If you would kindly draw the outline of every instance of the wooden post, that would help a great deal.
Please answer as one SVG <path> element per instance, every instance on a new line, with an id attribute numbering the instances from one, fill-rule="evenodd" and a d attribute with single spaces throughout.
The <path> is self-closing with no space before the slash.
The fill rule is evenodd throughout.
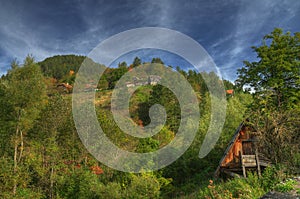
<path id="1" fill-rule="evenodd" d="M 243 173 L 244 178 L 248 177 L 246 175 L 246 169 L 244 164 L 242 165 Z"/>
<path id="2" fill-rule="evenodd" d="M 239 152 L 241 167 L 242 165 L 243 177 L 246 178 L 246 171 L 245 164 L 243 160 L 243 156 L 241 152 L 242 151 Z"/>
<path id="3" fill-rule="evenodd" d="M 257 146 L 255 152 L 256 158 L 257 168 L 258 176 L 261 177 L 261 171 L 259 159 L 258 151 Z"/>

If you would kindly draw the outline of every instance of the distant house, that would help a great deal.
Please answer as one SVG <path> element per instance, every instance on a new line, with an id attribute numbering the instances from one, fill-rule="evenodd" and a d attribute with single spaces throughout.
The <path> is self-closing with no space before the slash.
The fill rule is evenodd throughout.
<path id="1" fill-rule="evenodd" d="M 72 92 L 73 87 L 71 87 L 73 86 L 68 83 L 61 83 L 57 85 L 58 88 L 62 88 L 64 92 L 70 93 L 71 92 Z"/>
<path id="2" fill-rule="evenodd" d="M 150 75 L 147 79 L 143 78 L 135 77 L 133 77 L 133 81 L 131 82 L 126 82 L 126 86 L 129 88 L 130 87 L 140 86 L 147 85 L 156 85 L 160 82 L 161 78 L 160 76 L 154 75 Z"/>
<path id="3" fill-rule="evenodd" d="M 97 89 L 97 85 L 92 82 L 88 83 L 87 82 L 84 86 L 84 92 L 89 92 L 98 90 Z"/>
<path id="4" fill-rule="evenodd" d="M 151 85 L 156 85 L 161 81 L 161 77 L 156 75 L 150 75 L 148 79 L 148 83 Z"/>
<path id="5" fill-rule="evenodd" d="M 228 90 L 226 90 L 226 94 L 229 95 L 233 96 L 234 94 L 234 90 L 232 89 Z"/>
<path id="6" fill-rule="evenodd" d="M 126 82 L 126 86 L 129 88 L 130 87 L 134 87 L 135 85 L 135 84 L 130 82 Z"/>
<path id="7" fill-rule="evenodd" d="M 271 163 L 263 154 L 259 153 L 258 141 L 258 137 L 255 131 L 248 126 L 243 122 L 237 129 L 233 136 L 231 141 L 228 145 L 227 149 L 226 149 L 224 154 L 220 161 L 216 171 L 215 172 L 215 177 L 217 177 L 221 174 L 226 174 L 234 177 L 238 176 L 242 176 L 246 177 L 246 173 L 248 170 L 255 171 L 260 175 L 263 168 L 269 166 Z"/>
<path id="8" fill-rule="evenodd" d="M 141 86 L 148 85 L 148 81 L 140 81 L 136 83 L 135 82 L 135 86 Z"/>

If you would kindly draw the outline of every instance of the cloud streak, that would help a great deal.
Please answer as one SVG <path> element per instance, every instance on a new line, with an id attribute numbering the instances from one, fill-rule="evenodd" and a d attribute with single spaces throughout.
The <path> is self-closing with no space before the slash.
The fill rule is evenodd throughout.
<path id="1" fill-rule="evenodd" d="M 299 31 L 299 25 L 294 24 L 297 15 L 300 8 L 300 1 L 273 1 L 269 0 L 263 1 L 256 0 L 254 1 L 244 1 L 240 3 L 235 16 L 235 22 L 234 20 L 235 27 L 230 34 L 226 37 L 218 40 L 209 48 L 219 67 L 220 67 L 224 77 L 233 80 L 236 78 L 235 70 L 243 65 L 242 60 L 248 60 L 252 61 L 256 60 L 255 55 L 250 47 L 253 46 L 261 45 L 262 36 L 271 32 L 276 27 L 281 27 L 286 30 L 295 31 Z M 292 22 L 293 26 L 290 25 Z"/>
<path id="2" fill-rule="evenodd" d="M 149 26 L 170 28 L 188 35 L 200 43 L 212 57 L 226 79 L 234 80 L 236 77 L 235 73 L 236 69 L 242 66 L 242 60 L 255 60 L 255 56 L 250 47 L 254 45 L 259 45 L 263 36 L 272 31 L 274 27 L 281 27 L 292 32 L 300 31 L 299 17 L 300 1 L 295 0 L 237 1 L 230 0 L 214 1 L 204 1 L 192 0 L 187 2 L 166 0 L 160 1 L 156 0 L 152 1 L 125 0 L 121 3 L 106 0 L 96 1 L 69 0 L 65 1 L 55 1 L 49 2 L 33 0 L 29 3 L 21 1 L 9 1 L 3 2 L 0 8 L 0 74 L 5 73 L 11 61 L 16 58 L 21 62 L 27 54 L 33 54 L 37 60 L 42 60 L 47 57 L 57 54 L 69 54 L 69 53 L 86 55 L 103 40 L 115 34 L 129 29 Z M 179 59 L 162 53 L 162 59 L 175 64 Z M 123 58 L 129 61 L 132 57 L 128 58 Z"/>

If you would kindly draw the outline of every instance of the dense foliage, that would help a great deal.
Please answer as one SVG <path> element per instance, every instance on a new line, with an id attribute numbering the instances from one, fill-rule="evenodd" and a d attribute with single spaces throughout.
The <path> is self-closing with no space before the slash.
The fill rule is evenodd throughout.
<path id="1" fill-rule="evenodd" d="M 238 70 L 239 77 L 236 82 L 241 86 L 249 85 L 255 90 L 256 95 L 265 95 L 267 94 L 272 95 L 268 101 L 270 105 L 279 108 L 287 109 L 299 107 L 300 95 L 299 91 L 300 87 L 300 33 L 296 33 L 292 35 L 288 32 L 284 34 L 282 30 L 277 27 L 272 33 L 265 36 L 261 46 L 253 48 L 256 53 L 259 60 L 254 62 L 244 61 L 245 66 Z"/>
<path id="2" fill-rule="evenodd" d="M 185 71 L 177 67 L 176 71 L 187 79 L 197 95 L 201 115 L 198 132 L 191 146 L 180 158 L 170 165 L 158 171 L 138 174 L 120 172 L 105 166 L 90 155 L 81 142 L 77 134 L 72 117 L 72 105 L 70 92 L 61 92 L 57 86 L 63 83 L 73 84 L 78 70 L 85 57 L 72 55 L 54 56 L 37 64 L 31 57 L 27 57 L 23 66 L 19 66 L 14 62 L 10 71 L 0 79 L 0 198 L 196 198 L 257 198 L 272 189 L 283 191 L 291 190 L 294 182 L 290 181 L 279 183 L 300 167 L 299 142 L 299 91 L 299 34 L 289 35 L 276 28 L 271 34 L 266 36 L 262 46 L 254 48 L 260 60 L 256 62 L 245 62 L 245 66 L 238 71 L 239 77 L 236 85 L 226 80 L 220 80 L 215 73 L 199 73 L 195 71 Z M 165 107 L 167 115 L 166 123 L 159 133 L 149 138 L 138 138 L 130 136 L 123 132 L 115 122 L 110 109 L 112 92 L 118 80 L 128 71 L 143 63 L 137 56 L 129 66 L 126 62 L 119 63 L 117 68 L 107 68 L 97 85 L 95 96 L 96 113 L 100 124 L 107 137 L 116 145 L 124 150 L 141 153 L 154 151 L 167 145 L 176 136 L 180 119 L 180 106 L 174 94 L 168 89 L 160 85 L 145 85 L 138 88 L 133 94 L 130 100 L 130 116 L 137 125 L 144 126 L 150 123 L 149 108 L 158 103 Z M 265 153 L 277 164 L 265 170 L 261 178 L 251 173 L 247 179 L 212 180 L 214 172 L 224 151 L 236 128 L 248 116 L 249 122 L 261 135 L 261 144 L 265 146 Z M 221 136 L 213 150 L 203 160 L 197 157 L 211 119 L 211 98 L 203 78 L 204 75 L 210 81 L 224 85 L 226 89 L 234 89 L 234 95 L 227 95 L 227 106 L 226 119 Z M 257 91 L 252 95 L 241 88 L 248 84 Z M 163 64 L 161 58 L 153 58 L 151 62 Z"/>
<path id="3" fill-rule="evenodd" d="M 69 74 L 69 71 L 72 70 L 76 73 L 78 71 L 83 61 L 86 57 L 85 56 L 69 55 L 59 55 L 52 57 L 48 58 L 41 62 L 39 64 L 45 76 L 50 77 L 52 77 L 58 79 L 62 79 L 65 75 Z"/>
<path id="4" fill-rule="evenodd" d="M 300 33 L 296 33 L 292 35 L 288 32 L 283 34 L 283 30 L 276 28 L 271 34 L 267 34 L 264 38 L 261 46 L 253 48 L 256 53 L 259 60 L 255 62 L 244 61 L 245 66 L 238 70 L 239 77 L 237 83 L 241 86 L 250 86 L 256 91 L 253 95 L 253 102 L 248 110 L 248 114 L 250 118 L 250 122 L 261 136 L 261 143 L 268 157 L 275 163 L 286 164 L 293 170 L 300 167 L 299 161 L 300 153 L 300 121 L 299 123 L 300 114 Z"/>

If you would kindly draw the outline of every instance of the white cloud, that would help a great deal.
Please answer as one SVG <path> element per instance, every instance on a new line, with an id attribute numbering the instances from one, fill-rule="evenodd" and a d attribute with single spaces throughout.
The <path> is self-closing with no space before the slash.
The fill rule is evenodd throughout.
<path id="1" fill-rule="evenodd" d="M 236 68 L 242 66 L 242 60 L 250 60 L 252 51 L 249 46 L 259 45 L 263 35 L 271 32 L 274 27 L 293 28 L 298 31 L 299 26 L 298 19 L 300 7 L 300 0 L 257 0 L 237 2 L 233 0 L 215 1 L 171 1 L 167 0 L 139 1 L 128 0 L 121 3 L 113 3 L 101 1 L 89 2 L 79 0 L 70 6 L 69 2 L 63 3 L 62 7 L 54 10 L 52 5 L 51 9 L 44 8 L 39 10 L 59 12 L 61 16 L 69 17 L 68 21 L 63 18 L 59 21 L 52 20 L 56 13 L 41 13 L 50 18 L 40 20 L 35 17 L 41 14 L 31 3 L 19 3 L 15 4 L 9 1 L 1 2 L 0 13 L 0 48 L 2 56 L 0 64 L 5 64 L 7 60 L 16 57 L 21 63 L 28 53 L 33 54 L 37 60 L 41 60 L 52 55 L 69 53 L 86 54 L 108 37 L 125 30 L 145 26 L 160 26 L 174 29 L 191 36 L 203 45 L 207 42 L 212 45 L 206 47 L 225 77 L 232 79 L 235 75 Z M 72 23 L 74 15 L 80 22 Z M 46 20 L 50 20 L 51 28 L 49 25 Z"/>

